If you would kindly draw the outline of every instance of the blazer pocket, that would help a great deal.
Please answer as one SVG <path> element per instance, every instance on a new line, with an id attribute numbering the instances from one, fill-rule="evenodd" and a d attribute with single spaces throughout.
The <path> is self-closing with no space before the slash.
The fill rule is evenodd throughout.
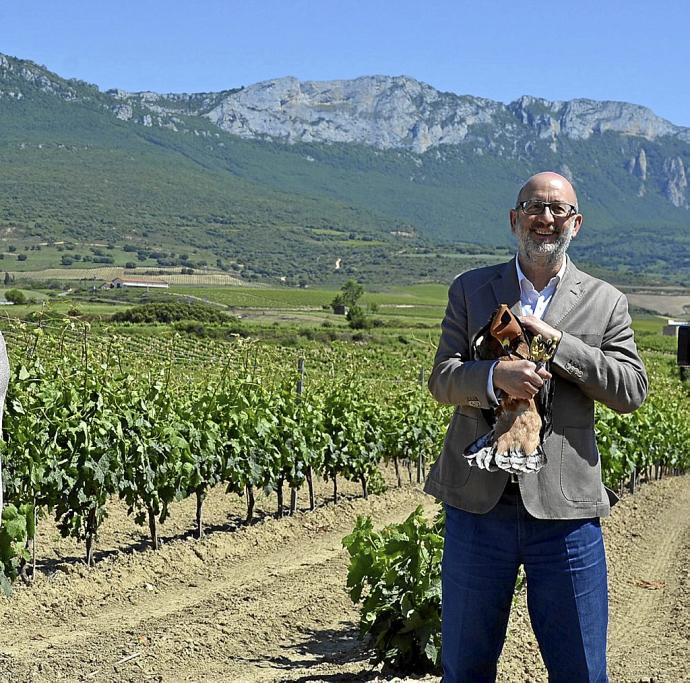
<path id="1" fill-rule="evenodd" d="M 479 421 L 477 416 L 469 415 L 457 410 L 453 417 L 446 436 L 446 447 L 462 455 L 466 447 L 478 438 L 478 429 Z"/>
<path id="2" fill-rule="evenodd" d="M 466 415 L 458 410 L 454 414 L 447 432 L 442 456 L 439 460 L 439 467 L 438 478 L 442 484 L 451 488 L 460 488 L 466 484 L 471 472 L 471 468 L 463 454 L 466 447 L 478 438 L 479 422 L 478 417 Z"/>
<path id="3" fill-rule="evenodd" d="M 602 489 L 601 480 L 601 464 L 593 429 L 585 428 L 565 427 L 562 439 L 560 477 L 561 490 L 565 498 L 572 502 L 590 503 L 599 502 Z"/>

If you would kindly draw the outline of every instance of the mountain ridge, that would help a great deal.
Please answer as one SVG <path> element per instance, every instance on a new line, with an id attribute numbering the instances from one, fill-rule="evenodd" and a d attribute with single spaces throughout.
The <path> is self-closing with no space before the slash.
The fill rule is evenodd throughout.
<path id="1" fill-rule="evenodd" d="M 47 86 L 52 81 L 91 88 L 101 95 L 125 102 L 132 100 L 148 106 L 155 113 L 181 113 L 173 108 L 162 106 L 158 102 L 182 101 L 207 103 L 210 99 L 228 104 L 227 100 L 239 100 L 249 108 L 260 109 L 260 105 L 272 105 L 264 109 L 273 110 L 277 101 L 283 110 L 291 99 L 306 100 L 308 105 L 326 104 L 333 106 L 332 96 L 339 93 L 343 101 L 360 106 L 361 113 L 366 113 L 367 99 L 378 108 L 377 113 L 385 120 L 386 108 L 381 106 L 381 98 L 393 91 L 405 91 L 418 113 L 425 114 L 420 106 L 419 97 L 424 97 L 428 103 L 454 103 L 463 114 L 462 105 L 469 104 L 486 109 L 490 115 L 511 112 L 522 124 L 543 128 L 550 118 L 557 126 L 549 126 L 548 135 L 563 134 L 574 139 L 582 139 L 607 130 L 653 139 L 669 134 L 690 143 L 690 128 L 677 125 L 657 115 L 648 107 L 623 101 L 576 98 L 569 100 L 549 100 L 525 94 L 508 103 L 476 96 L 439 90 L 411 76 L 365 75 L 350 79 L 322 80 L 301 80 L 293 76 L 286 76 L 213 92 L 158 93 L 154 91 L 128 91 L 116 88 L 101 90 L 96 85 L 77 79 L 65 79 L 58 77 L 46 67 L 29 60 L 23 60 L 0 53 L 0 69 L 9 70 L 21 65 L 25 79 L 30 81 L 35 69 L 43 76 L 42 86 Z M 217 105 L 207 111 L 197 110 L 195 115 L 203 115 L 218 124 L 223 119 Z M 236 134 L 259 135 L 259 131 L 229 128 L 227 122 L 222 129 Z M 457 138 L 435 139 L 435 144 L 455 144 Z M 365 142 L 360 139 L 338 140 L 332 142 Z M 425 125 L 438 125 L 437 121 L 430 120 Z M 392 138 L 384 148 L 399 140 Z M 243 107 L 237 106 L 236 111 L 241 112 Z M 330 103 L 324 95 L 332 97 Z M 414 151 L 425 151 L 428 147 Z"/>
<path id="2" fill-rule="evenodd" d="M 690 129 L 672 124 L 641 105 L 585 99 L 550 101 L 525 95 L 508 104 L 474 96 L 445 93 L 408 76 L 366 76 L 344 81 L 301 81 L 291 76 L 213 93 L 132 93 L 115 89 L 104 91 L 79 79 L 65 79 L 32 62 L 0 55 L 0 144 L 10 177 L 0 198 L 0 224 L 10 221 L 26 230 L 38 222 L 46 228 L 84 235 L 96 229 L 88 210 L 97 196 L 104 211 L 97 228 L 107 225 L 124 239 L 141 239 L 146 226 L 163 224 L 176 242 L 201 241 L 227 259 L 229 249 L 250 250 L 252 260 L 262 258 L 251 242 L 250 230 L 265 229 L 264 250 L 276 225 L 284 226 L 290 239 L 272 241 L 272 258 L 316 269 L 313 253 L 322 253 L 319 263 L 335 263 L 344 248 L 366 253 L 372 264 L 389 261 L 402 249 L 446 248 L 457 242 L 505 247 L 509 242 L 502 215 L 493 206 L 509 206 L 519 182 L 535 171 L 550 167 L 573 179 L 586 210 L 586 229 L 574 248 L 590 261 L 634 272 L 650 269 L 681 279 L 690 274 L 689 197 Z M 63 202 L 52 208 L 37 188 L 56 182 Z M 305 256 L 298 256 L 290 243 L 299 233 Z M 354 237 L 326 242 L 328 230 Z M 432 274 L 436 264 L 428 258 L 420 273 Z M 23 186 L 35 173 L 38 186 Z M 186 226 L 199 225 L 191 235 Z"/>

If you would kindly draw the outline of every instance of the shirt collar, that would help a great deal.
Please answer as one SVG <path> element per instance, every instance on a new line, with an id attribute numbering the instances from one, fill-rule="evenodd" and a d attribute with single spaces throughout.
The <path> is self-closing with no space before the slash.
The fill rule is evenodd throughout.
<path id="1" fill-rule="evenodd" d="M 523 272 L 519 264 L 518 254 L 516 254 L 515 261 L 518 280 L 521 290 L 527 289 L 527 291 L 536 291 L 533 284 Z M 557 274 L 550 279 L 543 291 L 551 287 L 555 289 L 562 279 L 566 269 L 568 256 L 564 256 L 562 265 Z"/>

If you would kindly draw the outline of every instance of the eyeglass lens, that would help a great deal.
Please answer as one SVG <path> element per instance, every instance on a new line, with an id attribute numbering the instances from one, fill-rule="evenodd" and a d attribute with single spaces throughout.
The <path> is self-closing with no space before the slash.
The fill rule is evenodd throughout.
<path id="1" fill-rule="evenodd" d="M 546 202 L 538 200 L 527 200 L 522 203 L 522 207 L 524 212 L 529 215 L 538 215 L 544 212 L 546 207 L 548 206 L 552 215 L 555 216 L 560 217 L 568 215 L 574 209 L 570 204 L 562 202 Z"/>

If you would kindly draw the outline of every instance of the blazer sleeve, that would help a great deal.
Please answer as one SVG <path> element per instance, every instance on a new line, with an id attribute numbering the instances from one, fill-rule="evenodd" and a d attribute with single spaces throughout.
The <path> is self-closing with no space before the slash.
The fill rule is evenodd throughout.
<path id="1" fill-rule="evenodd" d="M 480 361 L 471 359 L 468 323 L 467 300 L 461 275 L 452 284 L 449 290 L 447 307 L 442 324 L 441 337 L 434 361 L 434 365 L 428 382 L 429 390 L 440 403 L 461 406 L 467 405 L 476 408 L 490 408 L 493 404 L 487 393 L 489 374 L 495 361 Z"/>
<path id="2" fill-rule="evenodd" d="M 553 370 L 570 381 L 576 383 L 584 394 L 618 412 L 625 413 L 634 411 L 644 402 L 648 389 L 648 380 L 644 365 L 637 351 L 626 299 L 623 294 L 619 292 L 603 335 L 600 347 L 593 347 L 568 332 L 563 333 L 552 363 Z"/>

